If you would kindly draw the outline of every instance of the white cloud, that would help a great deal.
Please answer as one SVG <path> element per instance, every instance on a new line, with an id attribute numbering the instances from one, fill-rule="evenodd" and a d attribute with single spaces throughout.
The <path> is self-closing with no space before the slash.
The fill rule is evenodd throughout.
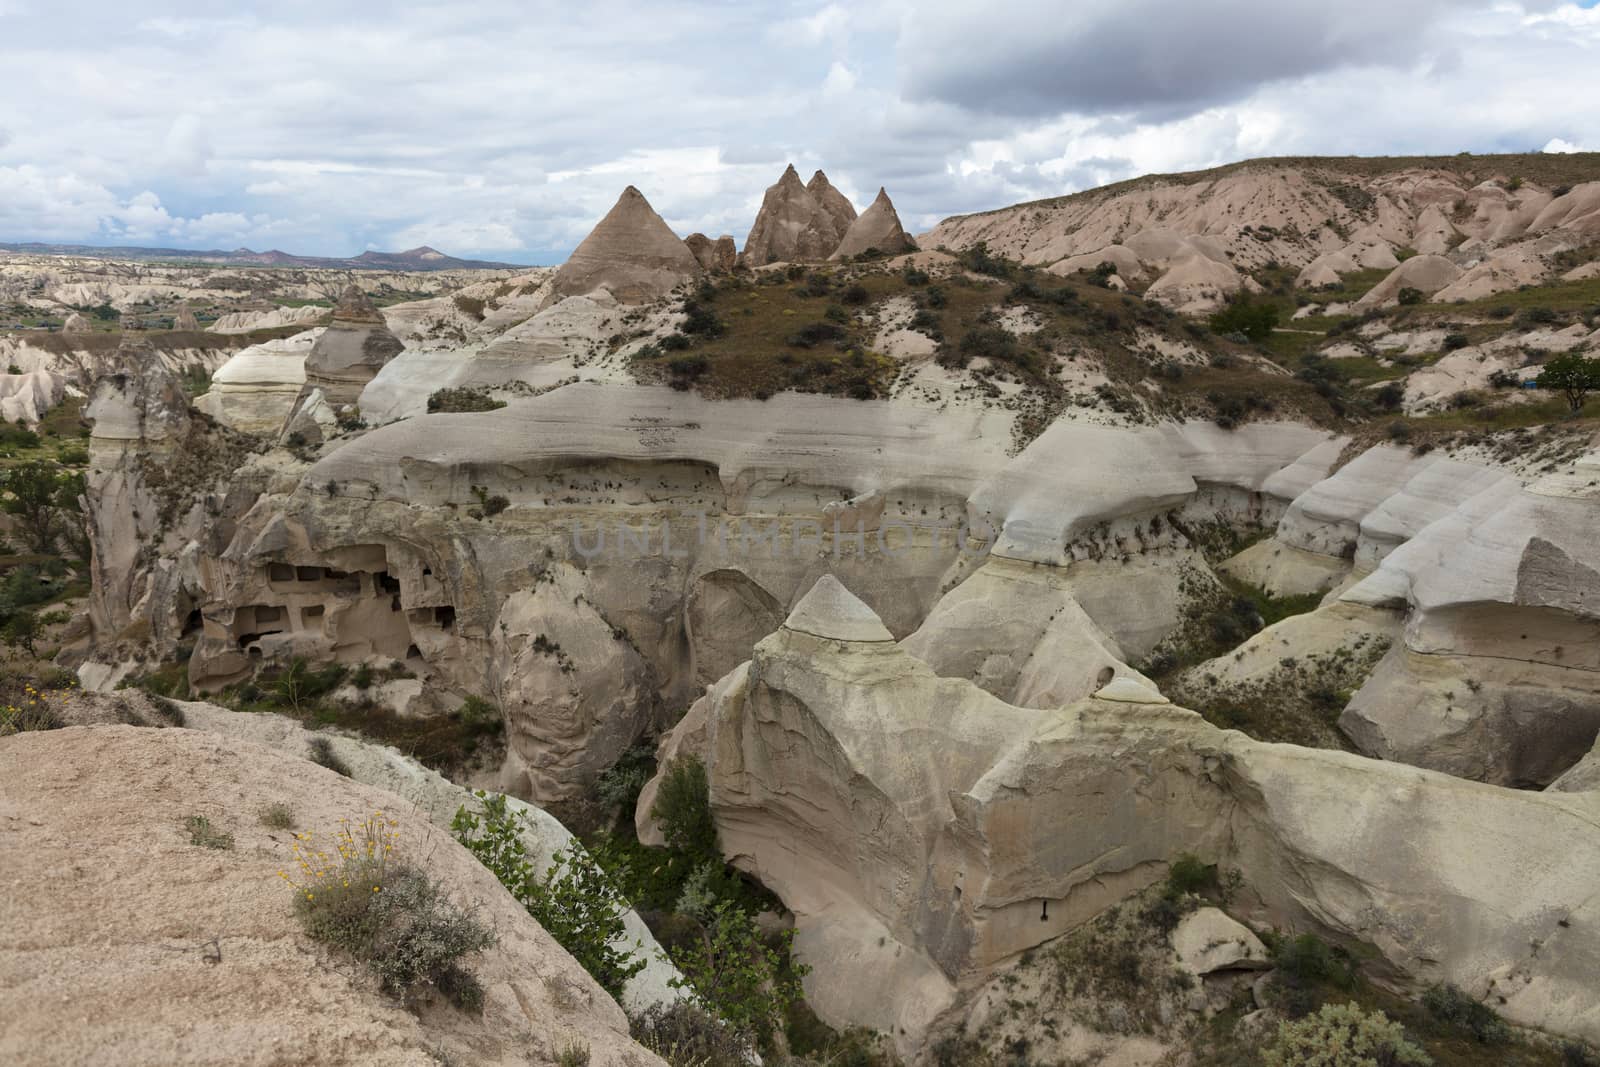
<path id="1" fill-rule="evenodd" d="M 1586 145 L 1574 143 L 1561 138 L 1552 138 L 1541 151 L 1549 153 L 1563 153 L 1567 154 L 1585 152 L 1600 151 L 1600 148 L 1593 148 Z"/>
<path id="2" fill-rule="evenodd" d="M 794 0 L 782 9 L 699 0 L 603 0 L 542 20 L 511 0 L 479 0 L 468 18 L 451 5 L 398 5 L 379 18 L 355 0 L 279 5 L 242 0 L 221 17 L 200 17 L 178 0 L 148 0 L 132 30 L 86 42 L 78 30 L 122 11 L 107 0 L 51 5 L 1 0 L 0 66 L 8 75 L 0 138 L 0 238 L 245 243 L 328 255 L 427 242 L 453 253 L 550 262 L 566 254 L 630 182 L 679 230 L 744 235 L 765 188 L 790 160 L 863 199 L 884 183 L 908 224 L 924 228 L 944 215 L 1062 193 L 1146 171 L 1186 170 L 1256 154 L 1502 151 L 1600 145 L 1600 113 L 1593 108 L 1600 13 L 1556 0 L 1359 0 L 1319 6 L 1252 0 L 1011 1 L 975 7 L 963 0 Z"/>

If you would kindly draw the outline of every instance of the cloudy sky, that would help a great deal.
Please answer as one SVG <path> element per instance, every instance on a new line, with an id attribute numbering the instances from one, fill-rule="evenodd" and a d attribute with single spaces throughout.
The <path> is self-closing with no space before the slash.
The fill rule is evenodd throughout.
<path id="1" fill-rule="evenodd" d="M 487 0 L 381 5 L 330 0 L 219 4 L 63 0 L 0 0 L 0 239 L 259 249 L 335 255 L 429 244 L 452 253 L 542 264 L 561 260 L 628 183 L 636 184 L 677 231 L 745 236 L 764 189 L 793 160 L 806 177 L 819 165 L 862 208 L 886 184 L 909 228 L 923 230 L 943 216 L 1078 190 L 1142 173 L 1193 169 L 1264 154 L 1391 154 L 1600 149 L 1600 13 L 1595 1 L 1287 0 L 851 0 L 847 3 L 667 0 L 549 4 Z"/>

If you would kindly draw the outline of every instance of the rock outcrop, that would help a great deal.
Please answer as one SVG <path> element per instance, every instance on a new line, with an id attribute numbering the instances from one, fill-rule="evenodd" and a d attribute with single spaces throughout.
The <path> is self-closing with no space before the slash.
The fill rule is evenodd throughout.
<path id="1" fill-rule="evenodd" d="M 880 186 L 877 196 L 867 210 L 852 221 L 830 257 L 835 260 L 872 251 L 888 255 L 895 255 L 916 249 L 916 245 L 903 228 L 894 207 L 885 190 Z"/>
<path id="2" fill-rule="evenodd" d="M 808 184 L 802 183 L 792 163 L 776 183 L 767 189 L 742 253 L 742 261 L 746 266 L 757 267 L 776 262 L 824 261 L 835 251 L 855 216 L 854 210 L 840 193 L 830 185 L 819 170 Z"/>
<path id="3" fill-rule="evenodd" d="M 579 1047 L 595 1067 L 649 1067 L 663 1062 L 630 1040 L 625 1013 L 462 846 L 396 797 L 275 749 L 195 730 L 102 726 L 27 733 L 0 740 L 0 800 L 8 825 L 1 848 L 8 879 L 7 920 L 0 928 L 0 1010 L 6 1018 L 0 1060 L 41 1065 L 115 1061 L 185 1064 L 255 1061 L 274 1047 L 301 1059 L 425 1066 L 445 1056 L 462 1063 L 556 1065 L 568 1048 Z M 381 812 L 399 832 L 398 857 L 419 867 L 495 933 L 495 943 L 468 962 L 485 993 L 481 1014 L 436 1006 L 413 1013 L 380 992 L 375 976 L 304 935 L 279 870 L 293 870 L 293 833 L 263 826 L 258 813 L 272 803 L 286 804 L 298 825 L 326 846 L 342 824 Z M 193 843 L 183 820 L 194 815 L 231 837 L 231 847 L 220 851 Z M 119 906 L 106 908 L 107 887 L 114 887 Z"/>
<path id="4" fill-rule="evenodd" d="M 1440 254 L 1421 254 L 1404 261 L 1372 289 L 1355 302 L 1356 308 L 1383 307 L 1398 303 L 1401 289 L 1415 289 L 1426 297 L 1432 296 L 1458 280 L 1464 272 L 1454 263 Z"/>
<path id="5" fill-rule="evenodd" d="M 355 403 L 366 384 L 403 349 L 403 345 L 389 330 L 378 308 L 360 288 L 352 284 L 344 291 L 335 305 L 330 325 L 316 338 L 304 360 L 304 398 L 311 390 L 320 390 L 328 403 L 339 406 Z"/>
<path id="6" fill-rule="evenodd" d="M 585 295 L 603 287 L 619 302 L 633 304 L 647 302 L 663 296 L 702 270 L 691 249 L 672 232 L 639 190 L 630 185 L 624 190 L 616 204 L 580 244 L 553 277 L 552 294 L 554 298 Z"/>
<path id="7" fill-rule="evenodd" d="M 719 274 L 731 272 L 737 264 L 737 246 L 731 235 L 722 235 L 714 241 L 700 233 L 695 233 L 684 239 L 686 244 L 702 269 L 708 273 Z"/>
<path id="8" fill-rule="evenodd" d="M 823 581 L 743 665 L 709 689 L 662 744 L 661 764 L 692 753 L 708 767 L 712 807 L 727 855 L 775 891 L 797 915 L 796 952 L 809 964 L 808 999 L 825 1020 L 889 1030 L 908 1054 L 963 987 L 1164 876 L 1167 861 L 1186 851 L 1241 870 L 1252 913 L 1267 923 L 1377 948 L 1400 980 L 1422 985 L 1444 981 L 1498 1000 L 1500 1012 L 1516 1022 L 1587 1038 L 1600 1037 L 1600 1004 L 1588 994 L 1600 944 L 1593 884 L 1600 875 L 1600 838 L 1592 796 L 1517 792 L 1345 754 L 1256 743 L 1171 705 L 1092 698 L 1049 711 L 1015 708 L 962 679 L 946 679 L 872 629 L 865 607 Z M 652 784 L 639 799 L 640 837 L 654 838 Z M 1247 943 L 1233 963 L 1250 964 L 1256 951 Z"/>
<path id="9" fill-rule="evenodd" d="M 213 374 L 209 390 L 196 400 L 196 407 L 222 424 L 241 433 L 265 437 L 277 437 L 297 404 L 306 383 L 306 360 L 321 334 L 320 328 L 251 346 L 236 353 Z"/>
<path id="10" fill-rule="evenodd" d="M 198 331 L 201 327 L 193 310 L 187 307 L 181 307 L 174 316 L 174 329 L 185 331 Z"/>

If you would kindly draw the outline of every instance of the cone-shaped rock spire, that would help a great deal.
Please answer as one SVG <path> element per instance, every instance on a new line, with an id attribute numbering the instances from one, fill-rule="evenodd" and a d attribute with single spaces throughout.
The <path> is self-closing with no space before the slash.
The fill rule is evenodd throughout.
<path id="1" fill-rule="evenodd" d="M 881 186 L 876 198 L 866 211 L 854 220 L 830 258 L 836 260 L 848 255 L 859 255 L 871 249 L 887 254 L 897 254 L 915 249 L 915 243 L 904 230 L 893 205 L 885 190 Z"/>
<path id="2" fill-rule="evenodd" d="M 700 266 L 690 248 L 676 236 L 637 189 L 630 185 L 624 190 L 616 204 L 583 241 L 556 274 L 552 288 L 558 297 L 579 295 L 604 287 L 621 303 L 642 303 L 663 296 L 676 286 L 699 273 Z"/>

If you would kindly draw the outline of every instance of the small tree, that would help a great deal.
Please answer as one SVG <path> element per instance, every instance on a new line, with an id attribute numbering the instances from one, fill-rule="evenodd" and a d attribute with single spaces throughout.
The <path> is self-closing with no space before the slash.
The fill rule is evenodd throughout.
<path id="1" fill-rule="evenodd" d="M 629 905 L 577 841 L 556 853 L 542 880 L 529 858 L 519 830 L 520 818 L 509 811 L 505 797 L 477 791 L 478 811 L 459 808 L 452 822 L 452 833 L 497 877 L 510 893 L 595 979 L 614 999 L 620 1000 L 627 982 L 646 966 L 646 960 L 634 951 L 640 943 L 628 944 L 623 918 Z"/>
<path id="2" fill-rule="evenodd" d="M 64 521 L 62 511 L 77 512 L 77 494 L 82 491 L 82 479 L 58 468 L 54 464 L 40 460 L 33 460 L 18 465 L 5 472 L 3 486 L 6 493 L 0 503 L 5 512 L 15 517 L 18 530 L 29 547 L 39 554 L 51 554 Z"/>
<path id="3" fill-rule="evenodd" d="M 1252 342 L 1259 342 L 1268 338 L 1279 323 L 1280 314 L 1277 308 L 1269 302 L 1252 300 L 1247 294 L 1239 293 L 1224 308 L 1210 317 L 1209 326 L 1220 335 L 1241 334 Z"/>
<path id="4" fill-rule="evenodd" d="M 1568 353 L 1553 358 L 1547 362 L 1536 380 L 1536 384 L 1541 388 L 1556 390 L 1563 393 L 1573 414 L 1581 412 L 1589 392 L 1600 389 L 1600 358 L 1588 358 L 1575 353 Z"/>
<path id="5" fill-rule="evenodd" d="M 0 636 L 8 646 L 25 650 L 30 657 L 36 654 L 35 643 L 41 635 L 41 623 L 39 618 L 33 611 L 21 609 L 14 612 L 0 631 Z"/>
<path id="6" fill-rule="evenodd" d="M 788 956 L 793 930 L 784 931 L 776 948 L 764 943 L 752 917 L 732 902 L 718 902 L 704 926 L 703 938 L 673 950 L 672 959 L 684 976 L 672 980 L 673 987 L 691 989 L 707 1007 L 740 1034 L 765 1046 L 789 1005 L 801 997 L 800 981 L 810 968 L 794 962 L 785 974 L 782 961 Z"/>

